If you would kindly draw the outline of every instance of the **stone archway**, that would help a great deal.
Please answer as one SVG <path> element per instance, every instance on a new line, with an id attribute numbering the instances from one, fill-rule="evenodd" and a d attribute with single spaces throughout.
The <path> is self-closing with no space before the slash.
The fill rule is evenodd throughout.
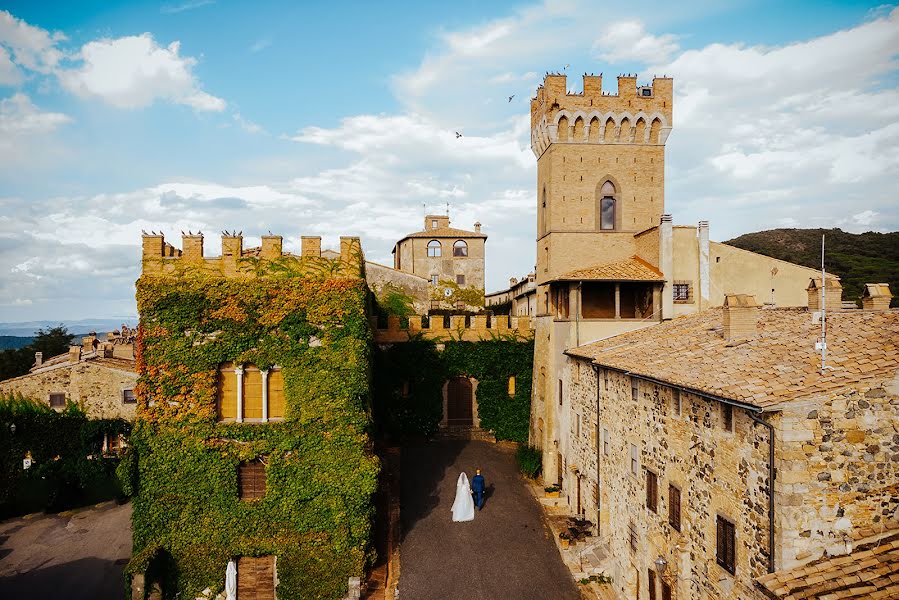
<path id="1" fill-rule="evenodd" d="M 442 390 L 443 400 L 443 416 L 440 424 L 441 428 L 480 428 L 480 421 L 478 413 L 477 394 L 478 380 L 463 376 L 451 377 L 444 385 Z"/>

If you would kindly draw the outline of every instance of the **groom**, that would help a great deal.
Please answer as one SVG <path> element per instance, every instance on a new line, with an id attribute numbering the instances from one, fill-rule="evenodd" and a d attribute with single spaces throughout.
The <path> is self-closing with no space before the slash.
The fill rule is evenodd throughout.
<path id="1" fill-rule="evenodd" d="M 481 510 L 484 504 L 485 486 L 485 479 L 481 473 L 480 469 L 476 469 L 476 473 L 471 482 L 472 490 L 475 497 L 475 502 L 479 510 Z"/>

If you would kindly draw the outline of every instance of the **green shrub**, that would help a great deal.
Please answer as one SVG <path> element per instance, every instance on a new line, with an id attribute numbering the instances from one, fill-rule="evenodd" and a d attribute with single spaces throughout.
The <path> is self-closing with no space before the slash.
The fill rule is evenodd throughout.
<path id="1" fill-rule="evenodd" d="M 534 478 L 540 473 L 542 466 L 542 453 L 540 449 L 531 446 L 521 445 L 516 452 L 516 457 L 520 472 L 529 478 Z"/>

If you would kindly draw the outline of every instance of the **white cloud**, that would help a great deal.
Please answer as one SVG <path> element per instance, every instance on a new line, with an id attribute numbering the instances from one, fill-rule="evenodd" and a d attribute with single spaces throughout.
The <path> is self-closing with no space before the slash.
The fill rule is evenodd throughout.
<path id="1" fill-rule="evenodd" d="M 0 46 L 0 85 L 8 85 L 12 86 L 17 85 L 23 81 L 23 75 L 16 65 L 13 63 L 8 51 L 4 47 Z"/>
<path id="2" fill-rule="evenodd" d="M 43 73 L 48 73 L 52 71 L 63 57 L 63 53 L 56 47 L 57 43 L 66 39 L 64 35 L 57 32 L 52 34 L 43 29 L 29 25 L 24 21 L 15 17 L 7 11 L 0 11 L 0 46 L 4 46 L 11 50 L 14 62 L 28 70 Z"/>
<path id="3" fill-rule="evenodd" d="M 593 45 L 593 49 L 599 59 L 611 62 L 635 61 L 644 64 L 665 61 L 678 50 L 677 37 L 670 34 L 665 34 L 657 36 L 647 32 L 642 22 L 637 20 L 625 20 L 610 24 L 601 33 Z"/>
<path id="4" fill-rule="evenodd" d="M 160 12 L 164 14 L 175 14 L 213 4 L 215 4 L 216 0 L 187 0 L 187 1 L 175 4 L 165 4 L 160 8 Z"/>
<path id="5" fill-rule="evenodd" d="M 165 47 L 159 46 L 148 32 L 139 36 L 132 36 L 88 42 L 83 46 L 78 56 L 82 62 L 79 68 L 59 72 L 60 81 L 67 90 L 82 97 L 97 97 L 114 106 L 121 108 L 139 108 L 147 106 L 159 99 L 189 106 L 199 111 L 222 111 L 225 107 L 225 101 L 202 91 L 193 71 L 197 59 L 179 56 L 180 42 L 174 42 Z"/>
<path id="6" fill-rule="evenodd" d="M 239 127 L 248 133 L 255 134 L 259 133 L 268 134 L 268 132 L 261 126 L 256 123 L 244 118 L 238 111 L 232 114 L 232 118 Z"/>
<path id="7" fill-rule="evenodd" d="M 72 121 L 66 114 L 50 112 L 41 112 L 30 100 L 28 96 L 22 93 L 17 93 L 11 97 L 0 100 L 0 131 L 6 136 L 12 136 L 33 133 L 46 133 L 54 130 L 61 125 Z"/>
<path id="8" fill-rule="evenodd" d="M 253 43 L 249 48 L 249 53 L 256 53 L 261 51 L 271 46 L 273 41 L 269 38 L 262 38 Z"/>

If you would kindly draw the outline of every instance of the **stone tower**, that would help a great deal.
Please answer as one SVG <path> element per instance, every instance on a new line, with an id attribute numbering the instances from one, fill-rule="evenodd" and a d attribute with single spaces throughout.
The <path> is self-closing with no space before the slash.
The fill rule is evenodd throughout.
<path id="1" fill-rule="evenodd" d="M 532 149 L 538 159 L 537 190 L 537 282 L 539 286 L 556 276 L 581 266 L 623 259 L 634 255 L 634 234 L 658 225 L 664 210 L 664 146 L 672 126 L 672 78 L 654 78 L 652 86 L 638 86 L 635 76 L 618 76 L 618 95 L 602 92 L 602 75 L 584 75 L 582 93 L 567 93 L 565 75 L 549 74 L 531 102 Z M 538 292 L 538 300 L 545 311 L 544 295 Z"/>

